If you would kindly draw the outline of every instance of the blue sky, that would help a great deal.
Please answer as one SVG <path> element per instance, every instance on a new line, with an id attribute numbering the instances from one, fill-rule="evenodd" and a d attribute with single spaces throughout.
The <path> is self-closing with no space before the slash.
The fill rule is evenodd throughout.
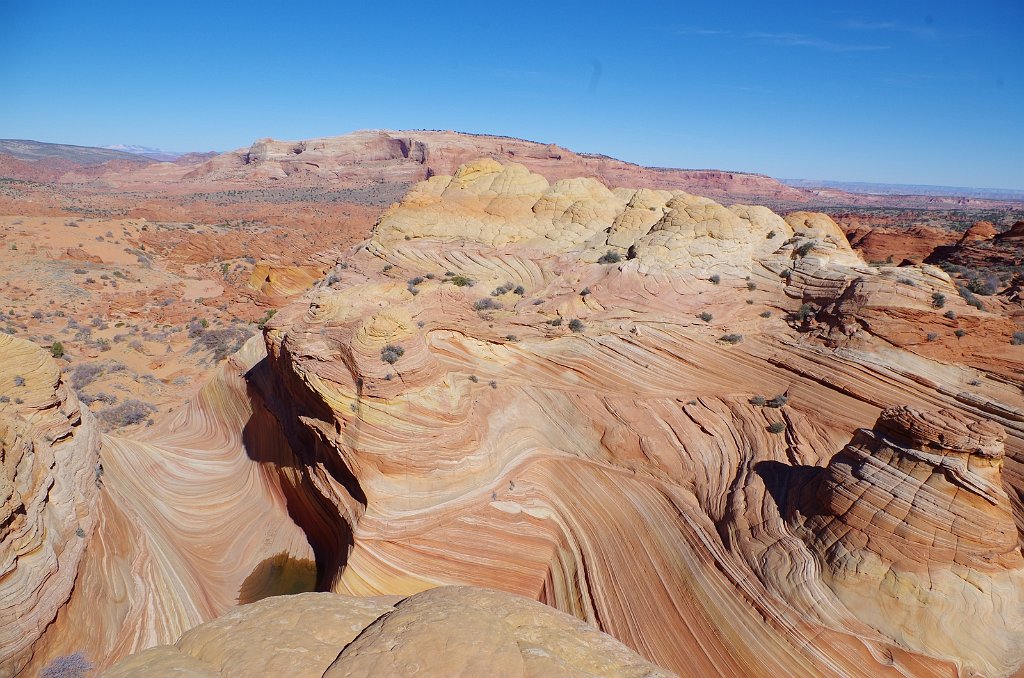
<path id="1" fill-rule="evenodd" d="M 191 2 L 0 0 L 0 136 L 89 145 L 128 143 L 178 150 L 230 150 L 264 137 L 295 139 L 339 134 L 359 128 L 446 129 L 517 136 L 652 165 L 754 171 L 787 178 L 816 178 L 1024 189 L 1024 2 L 921 2 L 899 0 L 850 2 L 494 2 Z"/>

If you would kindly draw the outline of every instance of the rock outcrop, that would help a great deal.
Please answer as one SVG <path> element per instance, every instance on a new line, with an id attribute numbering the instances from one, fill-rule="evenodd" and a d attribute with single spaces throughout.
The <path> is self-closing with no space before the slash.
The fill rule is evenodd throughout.
<path id="1" fill-rule="evenodd" d="M 825 214 L 795 213 L 783 218 L 763 207 L 722 204 L 678 190 L 610 189 L 594 179 L 549 179 L 520 166 L 484 158 L 422 182 L 378 220 L 370 239 L 347 250 L 323 281 L 267 321 L 262 343 L 249 343 L 192 403 L 134 440 L 111 437 L 104 441 L 103 523 L 92 540 L 71 600 L 34 648 L 33 669 L 48 658 L 80 650 L 107 665 L 133 651 L 169 642 L 118 667 L 220 671 L 259 640 L 232 640 L 226 629 L 237 623 L 247 638 L 264 638 L 269 624 L 249 615 L 280 616 L 280 643 L 304 651 L 315 675 L 398 672 L 410 660 L 436 671 L 475 673 L 479 655 L 463 650 L 433 660 L 420 643 L 476 647 L 514 675 L 555 672 L 556 662 L 612 650 L 595 626 L 659 667 L 685 675 L 830 676 L 1010 674 L 1021 664 L 1020 565 L 1024 443 L 1023 348 L 1011 345 L 1007 320 L 961 301 L 948 275 L 933 266 L 869 267 Z M 348 635 L 306 638 L 284 599 L 230 612 L 224 621 L 181 634 L 245 601 L 313 589 L 363 597 L 400 596 L 405 602 L 304 597 L 298 601 L 340 601 Z M 532 622 L 504 627 L 494 617 L 521 618 L 500 594 L 471 594 L 471 605 L 445 598 L 445 585 L 473 585 L 526 596 L 579 619 L 571 635 L 541 623 L 531 646 Z M 87 607 L 103 622 L 87 631 L 76 627 Z M 253 151 L 258 160 L 280 152 L 270 145 Z M 146 566 L 134 577 L 124 558 Z"/>
<path id="2" fill-rule="evenodd" d="M 488 675 L 513 677 L 572 676 L 604 676 L 647 678 L 672 675 L 646 661 L 614 639 L 573 618 L 538 603 L 517 596 L 467 587 L 442 587 L 395 602 L 393 598 L 357 598 L 327 593 L 311 593 L 275 598 L 237 608 L 216 621 L 206 623 L 186 633 L 173 645 L 156 647 L 126 659 L 103 674 L 108 678 L 186 673 L 195 677 L 268 675 L 318 677 L 419 675 L 440 678 Z"/>
<path id="3" fill-rule="evenodd" d="M 0 333 L 0 563 L 0 676 L 15 673 L 24 668 L 31 648 L 70 597 L 81 561 L 98 522 L 99 432 L 94 419 L 65 384 L 55 361 L 42 349 L 29 342 Z"/>
<path id="4" fill-rule="evenodd" d="M 985 675 L 1006 675 L 1024 661 L 1021 634 L 1024 629 L 1024 566 L 1010 504 L 1002 482 L 1005 431 L 998 424 L 969 418 L 953 410 L 930 412 L 898 407 L 884 410 L 874 429 L 861 429 L 850 444 L 831 459 L 810 500 L 801 508 L 809 514 L 796 519 L 822 568 L 825 582 L 861 620 L 909 647 L 935 655 L 963 659 L 966 668 Z"/>

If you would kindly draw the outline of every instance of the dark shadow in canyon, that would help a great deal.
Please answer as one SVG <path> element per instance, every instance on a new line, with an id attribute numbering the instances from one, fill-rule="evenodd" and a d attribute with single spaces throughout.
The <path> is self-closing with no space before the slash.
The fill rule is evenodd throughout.
<path id="1" fill-rule="evenodd" d="M 354 543 L 352 527 L 340 513 L 339 502 L 344 501 L 344 497 L 326 496 L 311 475 L 319 470 L 329 473 L 333 481 L 361 506 L 365 506 L 366 498 L 357 480 L 335 451 L 324 443 L 298 420 L 300 414 L 333 422 L 332 413 L 324 405 L 298 398 L 282 383 L 268 358 L 264 358 L 245 374 L 247 392 L 252 408 L 252 414 L 242 430 L 243 442 L 248 456 L 265 468 L 267 473 L 276 476 L 285 497 L 288 513 L 294 523 L 303 530 L 313 550 L 316 561 L 316 590 L 330 590 L 343 569 Z"/>

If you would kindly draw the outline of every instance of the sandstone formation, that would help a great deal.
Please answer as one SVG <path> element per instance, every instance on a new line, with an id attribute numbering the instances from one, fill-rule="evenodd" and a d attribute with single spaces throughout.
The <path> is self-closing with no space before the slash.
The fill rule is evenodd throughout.
<path id="1" fill-rule="evenodd" d="M 29 650 L 72 593 L 76 574 L 97 524 L 99 444 L 99 431 L 94 421 L 63 382 L 55 361 L 36 345 L 0 333 L 0 544 L 0 671 L 15 672 L 24 667 Z"/>
<path id="2" fill-rule="evenodd" d="M 173 666 L 208 676 L 264 640 L 230 640 L 229 626 L 260 638 L 259 609 L 283 622 L 282 644 L 305 650 L 315 674 L 391 674 L 426 656 L 418 644 L 466 646 L 460 628 L 481 630 L 472 645 L 517 675 L 556 672 L 553 662 L 613 651 L 603 636 L 578 624 L 570 634 L 536 631 L 549 645 L 529 645 L 531 621 L 512 631 L 493 617 L 520 618 L 503 595 L 428 592 L 447 585 L 480 586 L 541 601 L 609 634 L 657 666 L 685 675 L 759 676 L 1008 675 L 1018 669 L 1024 629 L 1020 597 L 1024 430 L 1023 347 L 1011 345 L 1012 322 L 962 300 L 948 274 L 933 266 L 870 266 L 829 216 L 807 211 L 781 217 L 764 207 L 723 204 L 679 190 L 611 188 L 591 178 L 549 178 L 487 157 L 423 180 L 378 220 L 369 239 L 345 250 L 324 280 L 266 321 L 264 334 L 227 363 L 196 400 L 133 438 L 105 437 L 100 516 L 70 601 L 21 661 L 38 670 L 54 657 L 81 651 L 104 669 L 133 651 L 174 643 L 127 660 L 117 671 Z M 301 633 L 302 608 L 330 599 L 347 611 L 324 642 Z M 181 634 L 242 602 L 313 589 L 372 599 L 299 597 L 236 610 L 222 621 Z M 479 656 L 461 649 L 423 669 L 475 673 Z M 269 143 L 253 152 L 260 163 L 282 152 Z M 637 660 L 614 650 L 625 667 Z"/>
<path id="3" fill-rule="evenodd" d="M 357 598 L 327 593 L 310 593 L 271 599 L 238 608 L 223 617 L 189 631 L 173 645 L 156 647 L 124 660 L 103 674 L 108 678 L 184 673 L 190 676 L 231 676 L 278 675 L 319 677 L 413 675 L 442 678 L 483 675 L 517 677 L 568 676 L 605 676 L 647 678 L 672 675 L 644 660 L 617 641 L 570 616 L 521 597 L 469 587 L 444 587 L 421 593 L 396 603 L 384 598 Z"/>

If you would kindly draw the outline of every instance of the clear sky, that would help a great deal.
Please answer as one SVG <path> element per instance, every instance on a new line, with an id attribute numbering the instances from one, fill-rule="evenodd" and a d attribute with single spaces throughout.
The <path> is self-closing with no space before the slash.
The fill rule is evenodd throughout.
<path id="1" fill-rule="evenodd" d="M 771 2 L 742 0 L 705 2 L 446 2 L 164 1 L 0 0 L 0 137 L 92 145 L 127 143 L 173 150 L 230 150 L 262 137 L 297 139 L 340 134 L 357 129 L 449 129 L 516 136 L 651 165 L 755 171 L 785 178 L 812 178 L 1024 189 L 1024 1 L 921 2 L 906 0 L 843 2 Z"/>

